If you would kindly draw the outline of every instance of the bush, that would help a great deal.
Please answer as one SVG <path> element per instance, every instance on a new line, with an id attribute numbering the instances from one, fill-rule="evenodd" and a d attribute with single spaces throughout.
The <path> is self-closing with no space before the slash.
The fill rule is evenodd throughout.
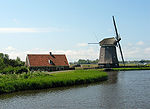
<path id="1" fill-rule="evenodd" d="M 14 68 L 10 66 L 7 67 L 0 71 L 0 73 L 5 74 L 13 74 L 14 72 Z"/>
<path id="2" fill-rule="evenodd" d="M 14 74 L 12 73 L 20 74 L 25 72 L 26 74 L 28 72 L 28 68 L 24 66 L 20 67 L 14 67 L 8 66 L 10 67 L 7 67 L 0 71 L 0 73 L 5 74 Z"/>
<path id="3" fill-rule="evenodd" d="M 23 66 L 21 67 L 17 67 L 15 68 L 15 72 L 16 74 L 20 74 L 25 72 L 26 74 L 28 72 L 28 68 Z"/>
<path id="4" fill-rule="evenodd" d="M 27 67 L 21 66 L 23 67 L 17 67 L 15 68 L 15 72 L 16 74 L 20 74 L 24 72 L 26 72 L 27 74 L 28 70 Z"/>

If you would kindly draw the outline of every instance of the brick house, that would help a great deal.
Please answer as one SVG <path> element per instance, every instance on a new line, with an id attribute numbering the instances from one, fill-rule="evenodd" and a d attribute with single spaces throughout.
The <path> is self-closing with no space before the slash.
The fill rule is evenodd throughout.
<path id="1" fill-rule="evenodd" d="M 48 54 L 27 54 L 26 59 L 26 66 L 28 66 L 32 72 L 33 71 L 39 70 L 42 71 L 52 71 L 63 70 L 67 70 L 69 69 L 69 65 L 66 57 L 64 54 L 52 54 L 51 52 Z"/>

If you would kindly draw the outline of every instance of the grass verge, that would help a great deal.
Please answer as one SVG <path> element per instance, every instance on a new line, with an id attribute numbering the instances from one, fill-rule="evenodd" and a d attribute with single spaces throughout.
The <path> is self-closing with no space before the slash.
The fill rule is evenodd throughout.
<path id="1" fill-rule="evenodd" d="M 4 93 L 8 93 L 25 90 L 29 90 L 42 89 L 58 87 L 67 86 L 75 85 L 80 84 L 92 83 L 95 82 L 107 80 L 107 73 L 97 70 L 73 70 L 75 71 L 64 72 L 49 74 L 41 73 L 39 72 L 23 74 L 14 74 L 4 75 L 0 75 L 0 94 Z"/>
<path id="2" fill-rule="evenodd" d="M 122 71 L 135 70 L 150 70 L 150 67 L 137 67 L 133 68 L 112 68 L 112 70 L 117 71 Z"/>

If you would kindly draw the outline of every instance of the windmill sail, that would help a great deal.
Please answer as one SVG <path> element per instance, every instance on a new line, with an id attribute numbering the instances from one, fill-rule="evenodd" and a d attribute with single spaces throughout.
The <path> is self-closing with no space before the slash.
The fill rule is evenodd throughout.
<path id="1" fill-rule="evenodd" d="M 118 33 L 116 25 L 114 16 L 112 16 L 113 18 L 113 22 L 115 30 L 116 36 L 117 41 L 120 52 L 122 60 L 122 61 L 125 67 L 125 64 L 122 51 L 121 46 L 119 42 L 121 39 Z"/>
<path id="2" fill-rule="evenodd" d="M 90 44 L 100 44 L 98 43 L 87 43 Z"/>
<path id="3" fill-rule="evenodd" d="M 119 35 L 117 29 L 115 21 L 114 16 L 112 16 L 113 18 L 113 22 L 115 30 L 116 36 L 117 41 L 119 39 Z"/>

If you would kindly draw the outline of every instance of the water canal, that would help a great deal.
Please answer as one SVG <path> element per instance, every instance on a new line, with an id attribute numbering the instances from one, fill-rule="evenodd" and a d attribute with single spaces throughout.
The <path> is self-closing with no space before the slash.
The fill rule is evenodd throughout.
<path id="1" fill-rule="evenodd" d="M 109 72 L 109 80 L 106 82 L 87 85 L 77 86 L 72 87 L 58 88 L 45 90 L 35 91 L 19 92 L 11 94 L 1 95 L 0 98 L 0 109 L 149 109 L 150 107 L 150 72 L 149 70 L 145 70 L 143 71 L 127 71 L 113 72 Z"/>

